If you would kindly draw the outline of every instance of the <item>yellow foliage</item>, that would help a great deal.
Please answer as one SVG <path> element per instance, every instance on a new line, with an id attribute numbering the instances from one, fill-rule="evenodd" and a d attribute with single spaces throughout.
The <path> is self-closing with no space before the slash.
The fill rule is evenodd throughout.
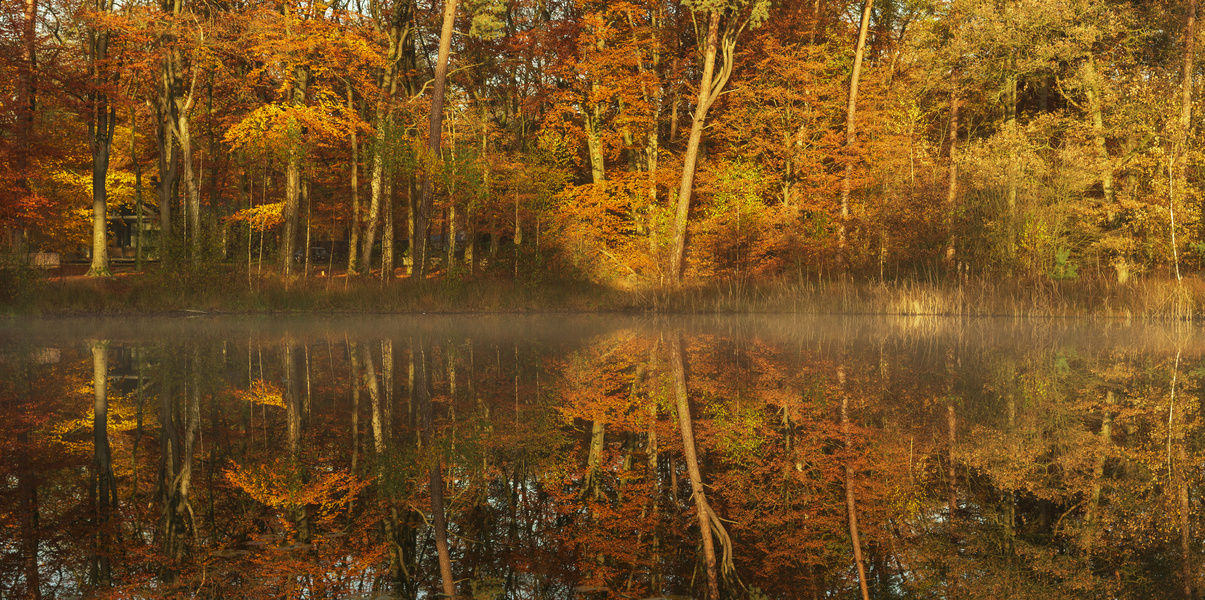
<path id="1" fill-rule="evenodd" d="M 251 384 L 250 389 L 246 391 L 238 390 L 234 392 L 235 397 L 245 401 L 285 408 L 282 392 L 279 386 L 261 379 L 256 379 Z"/>
<path id="2" fill-rule="evenodd" d="M 316 105 L 296 105 L 291 103 L 277 102 L 260 106 L 227 131 L 225 139 L 234 149 L 250 149 L 268 153 L 286 153 L 292 149 L 305 145 L 302 139 L 303 135 L 309 140 L 337 139 L 342 137 L 348 129 L 348 122 L 337 115 L 342 115 L 343 108 L 334 94 L 320 93 Z"/>
<path id="3" fill-rule="evenodd" d="M 304 466 L 292 459 L 286 457 L 275 459 L 265 464 L 251 465 L 235 465 L 225 471 L 226 479 L 262 504 L 280 509 L 288 509 L 304 506 L 318 506 L 317 515 L 320 519 L 336 512 L 353 500 L 357 492 L 370 482 L 343 471 L 322 473 L 307 473 Z"/>
<path id="4" fill-rule="evenodd" d="M 263 204 L 239 211 L 227 218 L 233 221 L 247 221 L 256 231 L 261 231 L 275 227 L 283 222 L 283 215 L 284 201 L 275 203 Z"/>

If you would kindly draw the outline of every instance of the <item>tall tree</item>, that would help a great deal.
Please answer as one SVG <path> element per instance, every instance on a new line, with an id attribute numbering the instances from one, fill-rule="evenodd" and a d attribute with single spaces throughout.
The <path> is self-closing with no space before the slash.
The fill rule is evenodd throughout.
<path id="1" fill-rule="evenodd" d="M 853 167 L 852 149 L 856 138 L 856 125 L 857 99 L 861 74 L 861 70 L 873 4 L 873 0 L 863 0 L 863 5 L 850 80 L 845 123 L 845 145 L 844 150 L 847 154 L 841 191 L 839 234 L 840 259 L 843 265 L 847 264 L 846 249 L 846 231 L 849 214 L 849 199 L 852 187 Z"/>
<path id="2" fill-rule="evenodd" d="M 438 53 L 434 76 L 434 81 L 429 119 L 428 140 L 421 199 L 417 207 L 414 238 L 411 242 L 411 252 L 413 263 L 412 277 L 421 282 L 426 278 L 428 229 L 431 216 L 434 171 L 440 163 L 442 140 L 443 115 L 447 70 L 451 41 L 459 0 L 445 0 Z"/>
<path id="3" fill-rule="evenodd" d="M 118 70 L 109 64 L 109 47 L 112 40 L 112 30 L 108 18 L 113 11 L 113 0 L 97 0 L 92 6 L 94 21 L 88 31 L 88 70 L 89 82 L 88 107 L 91 113 L 88 120 L 89 142 L 92 155 L 92 258 L 88 276 L 100 277 L 110 275 L 107 247 L 107 180 L 111 146 L 116 124 L 116 107 L 111 96 L 115 91 Z"/>
<path id="4" fill-rule="evenodd" d="M 413 54 L 413 0 L 396 0 L 383 31 L 380 25 L 374 22 L 374 27 L 387 38 L 388 45 L 384 66 L 381 72 L 373 121 L 374 128 L 372 162 L 370 181 L 370 200 L 368 221 L 364 228 L 360 263 L 356 267 L 371 270 L 372 254 L 380 219 L 383 214 L 383 203 L 392 201 L 387 195 L 389 181 L 393 175 L 393 164 L 388 147 L 396 133 L 394 131 L 393 100 L 405 75 L 406 57 Z M 373 2 L 373 14 L 381 14 L 378 4 Z"/>
<path id="5" fill-rule="evenodd" d="M 690 135 L 683 158 L 683 169 L 676 200 L 673 235 L 670 257 L 670 276 L 675 285 L 681 283 L 686 244 L 687 225 L 700 148 L 708 111 L 718 98 L 731 77 L 735 64 L 735 53 L 738 36 L 749 26 L 757 27 L 769 18 L 770 0 L 694 0 L 686 4 L 696 13 L 706 13 L 708 17 L 707 31 L 702 50 L 703 65 Z M 721 64 L 718 74 L 715 69 L 717 53 L 721 54 Z M 721 35 L 721 20 L 725 26 Z M 748 6 L 748 14 L 743 12 Z"/>

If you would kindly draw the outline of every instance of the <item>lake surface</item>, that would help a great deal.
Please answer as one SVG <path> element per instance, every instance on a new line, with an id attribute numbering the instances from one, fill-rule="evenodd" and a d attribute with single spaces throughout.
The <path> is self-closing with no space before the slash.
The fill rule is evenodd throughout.
<path id="1" fill-rule="evenodd" d="M 429 598 L 449 591 L 466 598 L 987 598 L 1193 598 L 1202 578 L 1202 395 L 1205 337 L 1195 326 L 1116 322 L 814 317 L 666 318 L 508 315 L 483 317 L 62 319 L 0 322 L 0 598 L 138 597 Z"/>

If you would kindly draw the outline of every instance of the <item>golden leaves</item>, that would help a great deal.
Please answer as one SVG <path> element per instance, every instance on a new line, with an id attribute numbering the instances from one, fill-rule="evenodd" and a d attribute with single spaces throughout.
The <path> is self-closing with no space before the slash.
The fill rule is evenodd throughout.
<path id="1" fill-rule="evenodd" d="M 279 457 L 263 464 L 245 465 L 234 465 L 223 472 L 228 481 L 262 504 L 279 509 L 289 509 L 304 506 L 318 506 L 318 517 L 329 516 L 343 508 L 355 498 L 356 494 L 371 482 L 344 471 L 312 472 L 294 459 L 287 457 Z"/>
<path id="2" fill-rule="evenodd" d="M 234 396 L 244 401 L 285 408 L 282 391 L 280 387 L 270 382 L 261 379 L 257 379 L 252 382 L 249 390 L 235 390 Z M 264 205 L 250 210 L 254 210 L 266 206 L 276 206 L 278 207 L 284 203 L 279 203 L 275 205 Z M 279 210 L 277 210 L 277 216 L 279 216 Z"/>

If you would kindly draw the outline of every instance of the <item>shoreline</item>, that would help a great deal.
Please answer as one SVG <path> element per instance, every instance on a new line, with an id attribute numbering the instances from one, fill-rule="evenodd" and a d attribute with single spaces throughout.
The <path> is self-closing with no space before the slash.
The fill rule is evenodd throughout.
<path id="1" fill-rule="evenodd" d="M 1205 317 L 1205 280 L 1195 274 L 1179 280 L 1153 275 L 1123 283 L 1086 277 L 1073 280 L 1010 279 L 987 276 L 933 280 L 904 279 L 881 281 L 850 276 L 827 280 L 723 281 L 699 282 L 676 289 L 652 285 L 621 286 L 575 280 L 541 280 L 538 274 L 527 279 L 486 275 L 475 278 L 435 277 L 420 285 L 402 278 L 383 284 L 379 277 L 347 276 L 339 271 L 318 276 L 283 278 L 272 272 L 256 275 L 224 266 L 172 272 L 153 270 L 94 279 L 71 273 L 23 273 L 0 284 L 0 318 L 75 316 L 181 316 L 432 314 L 450 315 L 560 313 L 569 314 L 771 314 L 939 316 L 1010 318 L 1095 318 L 1194 321 Z"/>

